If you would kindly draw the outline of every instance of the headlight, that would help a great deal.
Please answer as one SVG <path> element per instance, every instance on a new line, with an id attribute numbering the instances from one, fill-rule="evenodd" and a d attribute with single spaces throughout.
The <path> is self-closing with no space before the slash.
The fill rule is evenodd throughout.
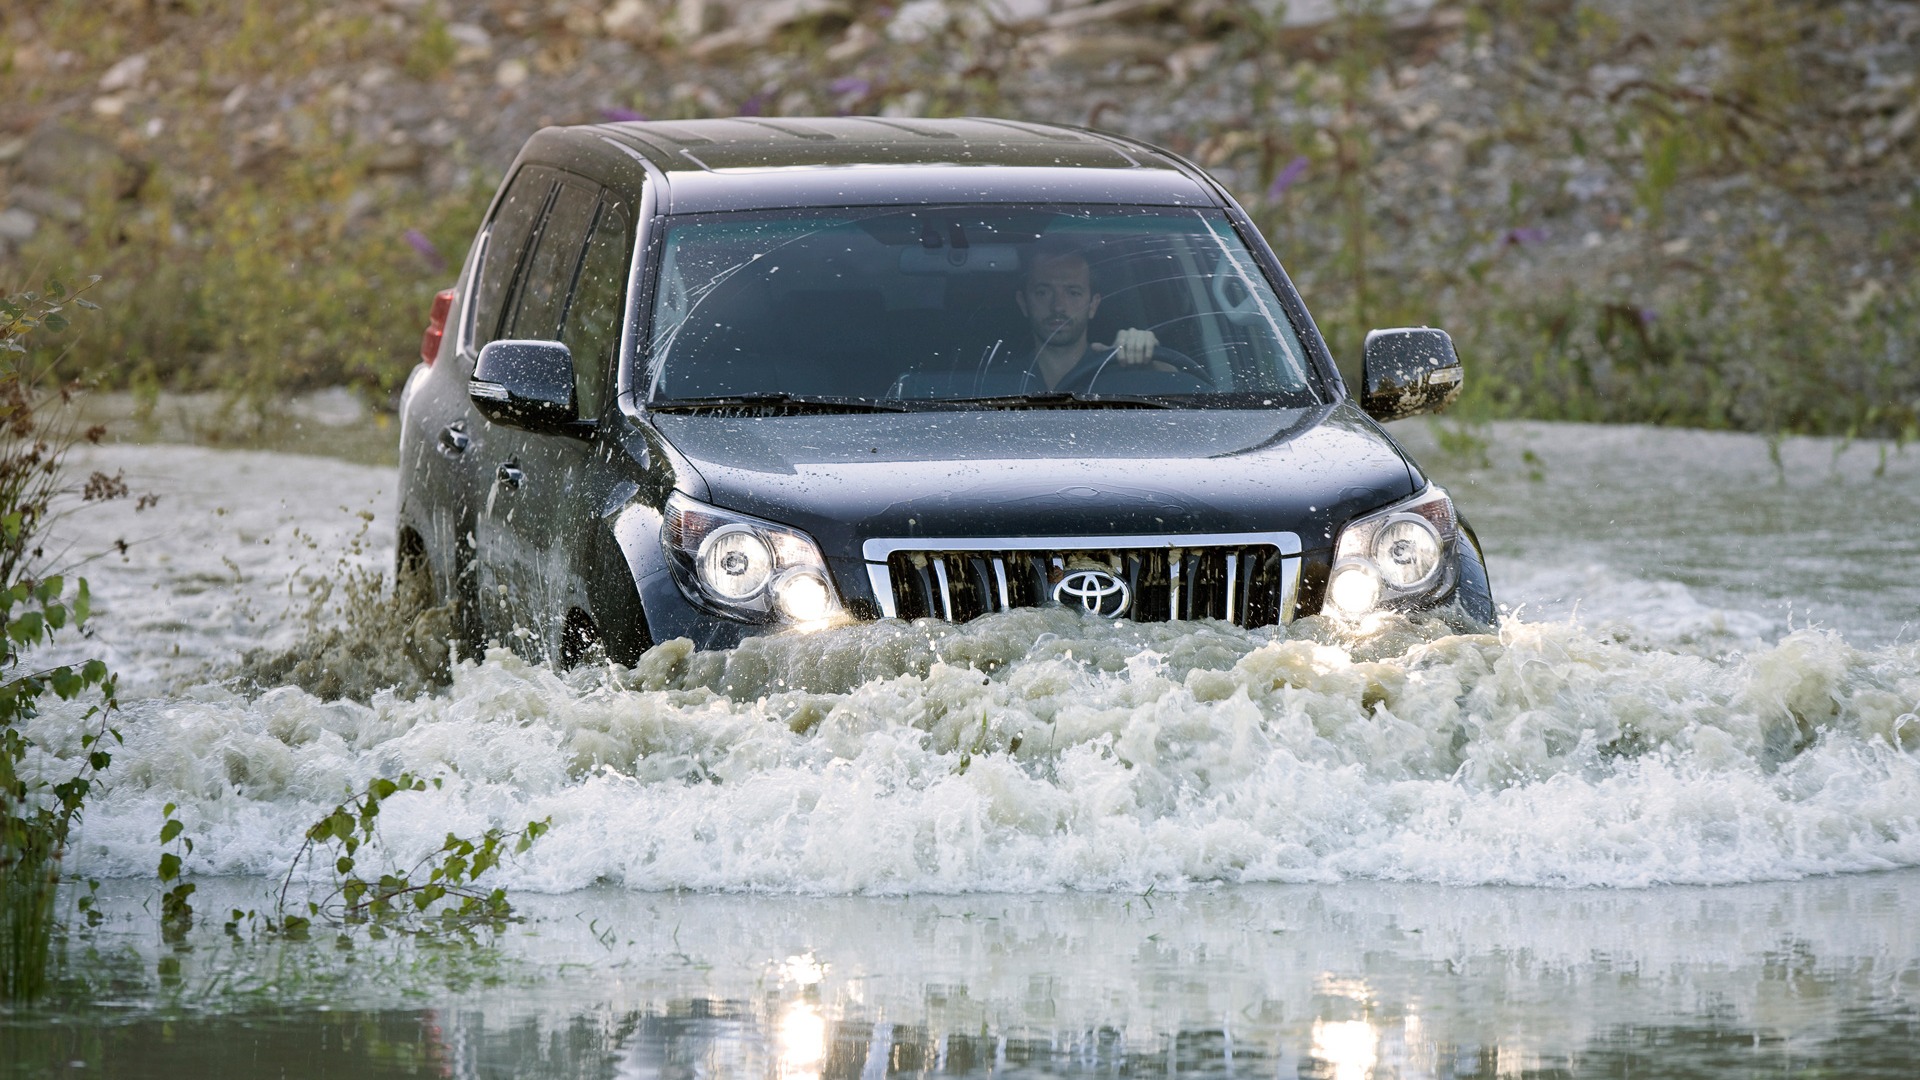
<path id="1" fill-rule="evenodd" d="M 774 586 L 775 605 L 789 620 L 799 623 L 811 623 L 827 618 L 837 610 L 837 603 L 831 586 L 821 574 L 813 570 L 804 569 L 790 571 L 782 576 Z"/>
<path id="2" fill-rule="evenodd" d="M 1344 614 L 1357 615 L 1371 611 L 1377 604 L 1381 589 L 1381 580 L 1372 568 L 1364 565 L 1344 565 L 1335 569 L 1330 579 L 1328 595 L 1335 608 Z"/>
<path id="3" fill-rule="evenodd" d="M 1454 583 L 1454 562 L 1451 557 L 1458 533 L 1457 519 L 1449 496 L 1443 489 L 1429 484 L 1427 489 L 1409 500 L 1351 521 L 1341 532 L 1328 585 L 1328 602 L 1343 615 L 1358 616 L 1381 606 L 1410 607 L 1443 596 Z"/>
<path id="4" fill-rule="evenodd" d="M 712 531 L 701 541 L 695 559 L 700 583 L 723 599 L 733 602 L 743 601 L 758 595 L 772 578 L 773 554 L 769 545 L 749 525 L 729 524 Z"/>
<path id="5" fill-rule="evenodd" d="M 682 590 L 697 603 L 719 613 L 749 621 L 784 621 L 797 624 L 814 623 L 836 616 L 842 610 L 819 549 L 812 539 L 799 531 L 704 504 L 675 491 L 667 500 L 661 539 Z"/>
<path id="6" fill-rule="evenodd" d="M 1442 542 L 1437 530 L 1425 519 L 1412 515 L 1401 515 L 1389 520 L 1377 533 L 1372 545 L 1372 561 L 1388 586 L 1400 589 L 1415 588 L 1426 583 L 1439 571 Z"/>

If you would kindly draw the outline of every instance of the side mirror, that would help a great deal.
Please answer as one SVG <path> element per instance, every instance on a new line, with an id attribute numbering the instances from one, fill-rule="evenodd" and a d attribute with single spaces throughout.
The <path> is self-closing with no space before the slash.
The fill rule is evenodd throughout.
<path id="1" fill-rule="evenodd" d="M 468 386 L 469 396 L 477 409 L 490 421 L 538 432 L 565 430 L 578 422 L 578 411 L 574 396 L 574 375 L 569 349 L 559 342 L 532 340 L 498 340 L 483 347 Z"/>
<path id="2" fill-rule="evenodd" d="M 1462 366 L 1449 335 L 1440 329 L 1424 328 L 1373 329 L 1365 338 L 1362 375 L 1363 383 L 1362 407 L 1369 415 L 1383 422 L 1443 409 L 1459 396 L 1463 380 Z"/>

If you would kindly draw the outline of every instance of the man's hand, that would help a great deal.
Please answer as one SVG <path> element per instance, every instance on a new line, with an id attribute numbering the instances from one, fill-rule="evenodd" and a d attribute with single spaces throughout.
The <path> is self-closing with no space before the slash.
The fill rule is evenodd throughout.
<path id="1" fill-rule="evenodd" d="M 1156 335 L 1149 330 L 1128 328 L 1118 331 L 1112 344 L 1093 343 L 1091 348 L 1100 351 L 1116 350 L 1118 355 L 1114 358 L 1123 365 L 1132 366 L 1142 365 L 1151 361 L 1158 342 Z"/>

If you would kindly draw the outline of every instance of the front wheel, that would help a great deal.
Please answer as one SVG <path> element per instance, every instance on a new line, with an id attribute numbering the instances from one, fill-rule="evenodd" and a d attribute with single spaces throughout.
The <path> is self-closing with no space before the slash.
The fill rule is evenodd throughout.
<path id="1" fill-rule="evenodd" d="M 573 668 L 591 660 L 604 660 L 607 652 L 597 628 L 591 618 L 577 608 L 568 613 L 561 632 L 559 666 L 564 670 Z"/>
<path id="2" fill-rule="evenodd" d="M 392 602 L 397 625 L 402 628 L 403 648 L 409 661 L 427 681 L 443 686 L 451 681 L 451 668 L 465 644 L 461 623 L 461 605 L 456 597 L 441 603 L 424 546 L 411 533 L 404 535 L 396 556 Z"/>

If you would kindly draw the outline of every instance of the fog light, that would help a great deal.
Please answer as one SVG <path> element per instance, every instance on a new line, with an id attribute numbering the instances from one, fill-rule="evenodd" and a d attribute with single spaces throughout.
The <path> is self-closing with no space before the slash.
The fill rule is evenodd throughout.
<path id="1" fill-rule="evenodd" d="M 781 613 L 793 622 L 808 623 L 824 619 L 834 612 L 835 606 L 832 589 L 820 575 L 814 572 L 802 570 L 790 573 L 779 580 L 774 589 L 775 600 Z"/>
<path id="2" fill-rule="evenodd" d="M 1380 582 L 1376 575 L 1368 569 L 1360 566 L 1346 566 L 1335 570 L 1329 583 L 1329 596 L 1335 608 L 1345 615 L 1356 616 L 1372 610 L 1377 602 L 1380 594 Z"/>

